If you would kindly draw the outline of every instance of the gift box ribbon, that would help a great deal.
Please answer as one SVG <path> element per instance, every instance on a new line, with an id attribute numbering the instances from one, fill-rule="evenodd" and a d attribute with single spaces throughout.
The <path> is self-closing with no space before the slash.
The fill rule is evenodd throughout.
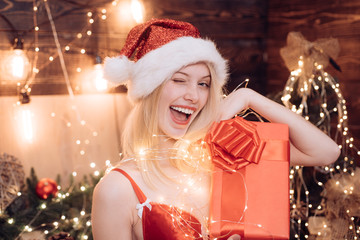
<path id="1" fill-rule="evenodd" d="M 265 142 L 259 136 L 256 130 L 256 125 L 237 116 L 236 118 L 219 122 L 220 123 L 214 123 L 209 132 L 205 138 L 205 142 L 207 142 L 210 149 L 210 153 L 212 157 L 212 162 L 217 166 L 225 170 L 236 171 L 246 166 L 251 163 L 258 163 L 263 150 L 265 146 Z"/>

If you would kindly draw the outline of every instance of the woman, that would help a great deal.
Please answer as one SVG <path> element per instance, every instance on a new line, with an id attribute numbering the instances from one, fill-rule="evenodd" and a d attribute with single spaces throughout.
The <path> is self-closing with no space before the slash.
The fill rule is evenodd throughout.
<path id="1" fill-rule="evenodd" d="M 240 89 L 223 98 L 221 90 L 226 81 L 227 65 L 211 41 L 200 38 L 198 30 L 190 24 L 178 21 L 153 19 L 132 29 L 118 58 L 107 59 L 105 71 L 108 79 L 122 83 L 126 82 L 128 86 L 128 96 L 135 106 L 128 118 L 123 135 L 122 143 L 124 158 L 119 166 L 105 176 L 96 187 L 94 193 L 92 215 L 94 239 L 200 239 L 207 238 L 208 230 L 211 170 L 209 157 L 201 142 L 212 122 L 229 119 L 244 109 L 251 108 L 272 122 L 288 124 L 290 131 L 290 160 L 293 165 L 326 165 L 335 161 L 339 154 L 339 148 L 330 138 L 304 119 L 278 104 L 249 89 Z M 228 239 L 239 239 L 239 236 L 232 236 Z M 134 55 L 134 62 L 128 59 Z"/>

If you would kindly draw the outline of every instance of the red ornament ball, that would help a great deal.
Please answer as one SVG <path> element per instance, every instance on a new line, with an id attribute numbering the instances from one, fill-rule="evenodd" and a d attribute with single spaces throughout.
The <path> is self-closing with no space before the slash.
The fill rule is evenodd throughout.
<path id="1" fill-rule="evenodd" d="M 36 188 L 36 193 L 40 199 L 47 199 L 50 195 L 55 196 L 56 196 L 57 192 L 58 192 L 57 183 L 53 180 L 49 178 L 43 178 L 37 183 Z"/>

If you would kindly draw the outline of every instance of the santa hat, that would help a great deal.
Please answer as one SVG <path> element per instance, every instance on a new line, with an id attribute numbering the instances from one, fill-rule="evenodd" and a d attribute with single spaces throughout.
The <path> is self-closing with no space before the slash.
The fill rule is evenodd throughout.
<path id="1" fill-rule="evenodd" d="M 198 29 L 189 23 L 166 19 L 153 19 L 135 27 L 130 31 L 123 48 L 120 52 L 120 56 L 112 58 L 106 58 L 104 66 L 104 77 L 108 80 L 120 84 L 126 84 L 128 88 L 128 97 L 134 102 L 148 95 L 181 68 L 190 64 L 201 62 L 206 62 L 212 65 L 215 71 L 215 79 L 220 82 L 221 87 L 225 83 L 227 76 L 227 64 L 226 60 L 222 58 L 215 45 L 211 40 L 201 39 Z"/>

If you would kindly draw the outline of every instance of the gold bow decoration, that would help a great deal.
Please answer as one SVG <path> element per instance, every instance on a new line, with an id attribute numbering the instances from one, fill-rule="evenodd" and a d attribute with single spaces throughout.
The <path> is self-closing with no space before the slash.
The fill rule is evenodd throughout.
<path id="1" fill-rule="evenodd" d="M 287 39 L 287 46 L 280 49 L 280 54 L 289 70 L 293 71 L 299 68 L 299 60 L 301 59 L 303 63 L 303 74 L 305 74 L 305 77 L 310 77 L 315 66 L 322 65 L 322 68 L 324 68 L 331 62 L 336 63 L 332 61 L 337 58 L 340 52 L 340 48 L 338 40 L 334 38 L 327 38 L 319 39 L 313 42 L 307 41 L 304 37 L 300 32 L 289 32 Z"/>

